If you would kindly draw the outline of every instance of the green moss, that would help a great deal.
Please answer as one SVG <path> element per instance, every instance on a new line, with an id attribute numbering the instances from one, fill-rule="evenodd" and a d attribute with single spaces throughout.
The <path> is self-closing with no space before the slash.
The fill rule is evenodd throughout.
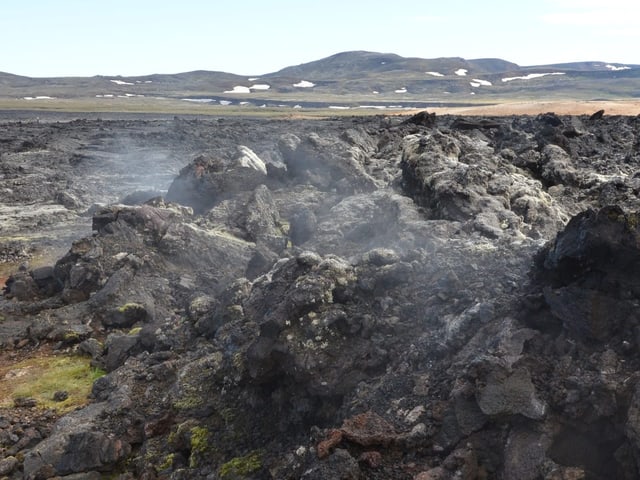
<path id="1" fill-rule="evenodd" d="M 178 395 L 172 402 L 174 407 L 179 410 L 188 410 L 201 407 L 212 400 L 213 387 L 207 379 L 211 378 L 214 374 L 220 370 L 223 362 L 223 356 L 221 352 L 215 352 L 187 365 L 180 374 L 177 387 Z"/>
<path id="2" fill-rule="evenodd" d="M 164 460 L 158 467 L 159 470 L 164 470 L 172 467 L 175 457 L 175 453 L 171 453 L 166 456 Z"/>
<path id="3" fill-rule="evenodd" d="M 80 340 L 80 336 L 77 332 L 73 331 L 69 331 L 64 333 L 63 337 L 63 341 L 68 342 L 75 342 Z"/>
<path id="4" fill-rule="evenodd" d="M 141 332 L 142 328 L 143 327 L 133 327 L 128 333 L 128 335 L 133 336 L 137 335 Z"/>
<path id="5" fill-rule="evenodd" d="M 92 382 L 106 375 L 106 371 L 100 368 L 96 367 L 91 367 L 90 372 L 90 377 Z"/>
<path id="6" fill-rule="evenodd" d="M 193 427 L 190 432 L 191 432 L 191 452 L 196 451 L 202 453 L 207 449 L 208 445 L 208 441 L 209 433 L 207 429 L 203 427 Z"/>
<path id="7" fill-rule="evenodd" d="M 189 460 L 189 466 L 194 469 L 198 464 L 198 459 L 204 454 L 205 454 L 209 447 L 209 431 L 203 427 L 196 426 L 191 428 L 190 433 L 190 440 L 191 454 Z"/>
<path id="8" fill-rule="evenodd" d="M 140 311 L 140 310 L 144 311 L 145 309 L 146 308 L 142 305 L 137 303 L 130 302 L 132 303 L 127 303 L 121 306 L 116 310 L 121 313 L 129 313 L 133 311 Z"/>
<path id="9" fill-rule="evenodd" d="M 243 478 L 256 471 L 262 468 L 262 452 L 258 451 L 254 451 L 243 457 L 236 457 L 230 460 L 221 466 L 219 472 L 221 478 Z"/>
<path id="10" fill-rule="evenodd" d="M 202 397 L 197 395 L 197 393 L 192 394 L 194 395 L 186 394 L 181 398 L 173 402 L 173 407 L 179 410 L 187 410 L 194 409 L 200 407 L 204 404 Z"/>

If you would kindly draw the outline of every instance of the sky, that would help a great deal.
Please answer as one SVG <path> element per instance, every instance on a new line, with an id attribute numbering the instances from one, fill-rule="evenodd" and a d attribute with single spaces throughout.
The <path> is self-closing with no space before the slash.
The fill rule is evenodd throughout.
<path id="1" fill-rule="evenodd" d="M 256 76 L 350 50 L 363 50 L 397 54 L 408 57 L 435 58 L 440 57 L 501 58 L 523 66 L 578 61 L 601 61 L 611 63 L 640 64 L 640 1 L 636 0 L 320 0 L 132 0 L 3 0 L 0 10 L 0 71 L 33 77 L 113 75 L 131 76 L 206 70 Z"/>

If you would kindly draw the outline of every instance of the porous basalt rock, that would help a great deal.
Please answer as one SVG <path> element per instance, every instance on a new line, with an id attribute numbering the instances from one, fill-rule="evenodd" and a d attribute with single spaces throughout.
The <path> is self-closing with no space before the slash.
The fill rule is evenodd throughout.
<path id="1" fill-rule="evenodd" d="M 495 154 L 488 144 L 488 140 L 477 135 L 469 137 L 435 131 L 428 135 L 416 135 L 405 138 L 402 163 L 404 189 L 419 205 L 426 207 L 429 217 L 465 222 L 472 228 L 493 238 L 498 238 L 506 234 L 520 234 L 536 238 L 543 237 L 558 229 L 566 215 L 563 211 L 544 190 L 542 184 L 521 173 L 502 157 Z"/>

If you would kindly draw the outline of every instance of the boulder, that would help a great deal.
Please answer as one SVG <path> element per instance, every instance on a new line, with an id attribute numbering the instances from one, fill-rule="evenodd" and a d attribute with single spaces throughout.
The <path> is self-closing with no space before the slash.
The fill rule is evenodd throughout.
<path id="1" fill-rule="evenodd" d="M 482 413 L 489 416 L 518 414 L 531 419 L 539 420 L 543 418 L 547 411 L 547 407 L 543 401 L 538 398 L 535 387 L 532 382 L 530 374 L 524 369 L 518 369 L 512 372 L 501 371 L 500 369 L 494 369 L 487 376 L 482 387 L 478 390 L 477 400 Z"/>
<path id="2" fill-rule="evenodd" d="M 405 124 L 410 124 L 428 127 L 434 127 L 436 124 L 436 116 L 435 112 L 430 113 L 427 111 L 422 111 L 413 115 L 407 119 L 402 122 Z"/>
<path id="3" fill-rule="evenodd" d="M 539 432 L 531 431 L 525 428 L 516 428 L 509 433 L 509 437 L 506 443 L 505 454 L 505 463 L 503 469 L 504 478 L 514 478 L 530 480 L 534 480 L 540 478 L 543 473 L 545 464 L 548 460 L 546 454 L 551 442 L 549 436 Z"/>
<path id="4" fill-rule="evenodd" d="M 240 146 L 236 156 L 230 159 L 211 158 L 202 155 L 195 158 L 192 163 L 183 168 L 178 176 L 169 187 L 166 197 L 168 201 L 182 204 L 193 208 L 196 213 L 202 213 L 208 210 L 220 201 L 233 195 L 238 192 L 254 190 L 257 186 L 266 182 L 267 173 L 266 164 L 252 151 L 248 147 Z"/>
<path id="5" fill-rule="evenodd" d="M 151 320 L 151 316 L 147 308 L 142 304 L 134 302 L 129 302 L 115 309 L 109 311 L 106 316 L 102 320 L 103 325 L 107 327 L 126 328 L 132 327 L 135 323 L 147 322 Z"/>
<path id="6" fill-rule="evenodd" d="M 129 357 L 141 351 L 140 339 L 138 335 L 124 334 L 119 334 L 113 333 L 108 336 L 105 342 L 104 349 L 104 363 L 107 371 L 112 371 L 124 364 Z"/>
<path id="7" fill-rule="evenodd" d="M 493 238 L 499 238 L 505 235 L 523 235 L 535 238 L 543 237 L 556 232 L 562 224 L 564 213 L 544 190 L 541 184 L 515 170 L 503 157 L 496 155 L 483 139 L 470 139 L 454 133 L 447 134 L 435 131 L 429 134 L 405 137 L 401 166 L 404 191 L 419 205 L 424 207 L 429 218 L 465 222 L 480 233 Z"/>
<path id="8" fill-rule="evenodd" d="M 451 128 L 461 130 L 487 129 L 491 129 L 500 128 L 502 124 L 499 122 L 487 119 L 478 119 L 478 120 L 462 118 L 456 118 L 454 122 L 451 124 Z"/>
<path id="9" fill-rule="evenodd" d="M 117 463 L 125 459 L 131 452 L 131 446 L 125 439 L 111 433 L 106 433 L 95 429 L 94 421 L 116 405 L 103 402 L 93 404 L 69 414 L 55 424 L 51 435 L 33 448 L 25 455 L 23 467 L 25 479 L 35 479 L 40 477 L 45 469 L 56 475 L 61 476 L 94 470 L 108 471 L 114 468 Z"/>
<path id="10" fill-rule="evenodd" d="M 574 338 L 606 341 L 616 335 L 622 334 L 628 337 L 628 333 L 638 326 L 640 319 L 637 313 L 636 303 L 640 296 L 640 283 L 633 273 L 640 263 L 638 213 L 625 213 L 619 206 L 609 206 L 598 211 L 587 210 L 574 217 L 540 256 L 538 275 L 547 285 L 544 290 L 544 297 L 553 315 L 562 321 L 563 325 Z"/>
<path id="11" fill-rule="evenodd" d="M 287 167 L 288 174 L 298 183 L 308 183 L 324 191 L 333 190 L 344 193 L 371 191 L 376 187 L 376 181 L 367 173 L 364 165 L 367 159 L 367 152 L 360 146 L 353 146 L 346 148 L 344 142 L 323 138 L 317 134 L 313 133 L 301 139 L 292 134 L 281 137 L 278 144 Z"/>
<path id="12" fill-rule="evenodd" d="M 316 231 L 318 220 L 313 210 L 304 207 L 294 213 L 289 222 L 290 224 L 290 230 L 289 234 L 292 242 L 295 245 L 301 245 L 313 237 Z"/>

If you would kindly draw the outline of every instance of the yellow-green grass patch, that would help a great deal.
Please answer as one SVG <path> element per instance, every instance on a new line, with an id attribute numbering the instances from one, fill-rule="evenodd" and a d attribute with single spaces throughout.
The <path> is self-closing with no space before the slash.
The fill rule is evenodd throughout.
<path id="1" fill-rule="evenodd" d="M 0 366 L 0 407 L 12 407 L 16 398 L 32 398 L 36 400 L 37 406 L 44 409 L 51 408 L 63 413 L 88 403 L 88 397 L 94 381 L 105 373 L 101 370 L 91 367 L 89 357 L 66 355 L 53 356 L 47 355 L 29 358 L 11 365 Z M 54 401 L 54 393 L 65 390 L 68 394 L 68 399 L 61 401 Z"/>

